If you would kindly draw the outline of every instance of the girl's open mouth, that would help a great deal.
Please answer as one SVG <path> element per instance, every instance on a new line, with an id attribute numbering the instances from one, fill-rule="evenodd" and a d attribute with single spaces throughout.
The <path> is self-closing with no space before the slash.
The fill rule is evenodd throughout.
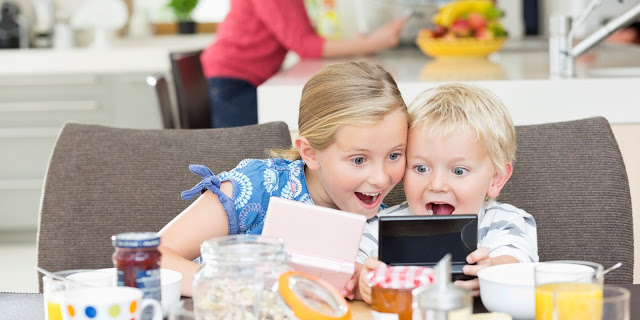
<path id="1" fill-rule="evenodd" d="M 425 207 L 428 216 L 429 215 L 451 215 L 455 209 L 456 208 L 451 205 L 446 203 L 442 203 L 432 202 L 431 203 L 427 203 Z"/>
<path id="2" fill-rule="evenodd" d="M 357 197 L 364 205 L 369 206 L 375 204 L 380 197 L 381 193 L 380 192 L 376 193 L 368 193 L 354 192 Z"/>

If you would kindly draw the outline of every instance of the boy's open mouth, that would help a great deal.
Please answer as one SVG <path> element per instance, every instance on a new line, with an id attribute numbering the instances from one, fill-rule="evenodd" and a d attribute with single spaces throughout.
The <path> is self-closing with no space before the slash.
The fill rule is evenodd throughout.
<path id="1" fill-rule="evenodd" d="M 428 216 L 429 215 L 451 215 L 455 209 L 456 208 L 451 205 L 446 203 L 442 203 L 432 202 L 431 203 L 427 203 L 425 207 Z"/>
<path id="2" fill-rule="evenodd" d="M 367 193 L 355 192 L 356 195 L 360 201 L 366 205 L 370 205 L 376 202 L 378 199 L 381 193 L 380 192 L 376 193 Z"/>

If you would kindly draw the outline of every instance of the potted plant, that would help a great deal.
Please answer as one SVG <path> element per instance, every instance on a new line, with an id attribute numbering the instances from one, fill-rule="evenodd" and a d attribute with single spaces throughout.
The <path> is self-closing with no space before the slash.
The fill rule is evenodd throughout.
<path id="1" fill-rule="evenodd" d="M 168 6 L 173 12 L 177 20 L 178 30 L 179 34 L 188 34 L 195 33 L 195 23 L 190 15 L 197 5 L 199 0 L 169 0 Z"/>

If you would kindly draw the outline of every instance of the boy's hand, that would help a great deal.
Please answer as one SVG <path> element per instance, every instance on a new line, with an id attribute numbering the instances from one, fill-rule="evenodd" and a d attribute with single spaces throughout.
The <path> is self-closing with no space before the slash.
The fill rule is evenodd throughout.
<path id="1" fill-rule="evenodd" d="M 482 269 L 492 265 L 492 262 L 489 256 L 489 250 L 484 247 L 480 247 L 469 254 L 466 259 L 467 263 L 471 264 L 476 263 L 476 265 L 465 265 L 462 270 L 465 275 L 476 276 L 478 271 Z M 475 279 L 465 281 L 461 280 L 455 281 L 454 284 L 471 291 L 474 296 L 479 296 L 479 281 L 476 277 Z"/>
<path id="2" fill-rule="evenodd" d="M 353 300 L 355 295 L 355 291 L 358 279 L 359 273 L 359 271 L 362 267 L 362 265 L 358 263 L 357 262 L 354 271 L 354 273 L 351 278 L 345 285 L 345 286 L 340 292 L 344 297 L 350 300 Z"/>
<path id="3" fill-rule="evenodd" d="M 359 276 L 358 287 L 359 297 L 367 303 L 371 305 L 371 287 L 368 286 L 367 276 L 370 271 L 378 269 L 379 267 L 386 266 L 386 264 L 374 258 L 371 257 L 366 259 L 362 269 L 360 271 Z"/>
<path id="4" fill-rule="evenodd" d="M 487 267 L 494 265 L 520 262 L 514 257 L 506 255 L 490 258 L 489 255 L 489 250 L 485 247 L 480 247 L 468 255 L 465 261 L 470 264 L 476 263 L 476 265 L 465 265 L 462 270 L 465 275 L 477 276 L 478 271 Z M 480 295 L 478 278 L 465 281 L 461 280 L 455 281 L 454 284 L 471 291 L 474 297 Z"/>

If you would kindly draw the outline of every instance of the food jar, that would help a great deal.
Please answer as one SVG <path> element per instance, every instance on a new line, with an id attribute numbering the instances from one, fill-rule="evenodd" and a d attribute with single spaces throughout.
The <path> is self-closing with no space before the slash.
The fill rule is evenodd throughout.
<path id="1" fill-rule="evenodd" d="M 117 272 L 117 286 L 127 286 L 141 289 L 144 293 L 144 297 L 161 301 L 161 281 L 160 264 L 161 254 L 158 248 L 160 242 L 160 238 L 155 232 L 133 232 L 129 233 L 124 233 L 112 236 L 112 240 L 115 250 L 112 258 Z"/>
<path id="2" fill-rule="evenodd" d="M 350 319 L 350 310 L 344 298 L 330 285 L 313 276 L 300 272 L 291 271 L 287 264 L 287 255 L 284 248 L 284 243 L 281 239 L 251 235 L 233 235 L 212 239 L 204 242 L 201 247 L 202 258 L 204 263 L 195 275 L 193 282 L 193 297 L 196 319 L 227 319 L 231 320 L 258 319 L 289 319 L 293 320 L 330 319 L 343 320 Z"/>
<path id="3" fill-rule="evenodd" d="M 431 268 L 415 266 L 395 266 L 387 267 L 385 266 L 372 271 L 367 275 L 368 283 L 372 288 L 372 320 L 378 320 L 387 319 L 412 320 L 412 292 L 415 288 L 431 284 L 434 278 L 434 273 Z"/>

